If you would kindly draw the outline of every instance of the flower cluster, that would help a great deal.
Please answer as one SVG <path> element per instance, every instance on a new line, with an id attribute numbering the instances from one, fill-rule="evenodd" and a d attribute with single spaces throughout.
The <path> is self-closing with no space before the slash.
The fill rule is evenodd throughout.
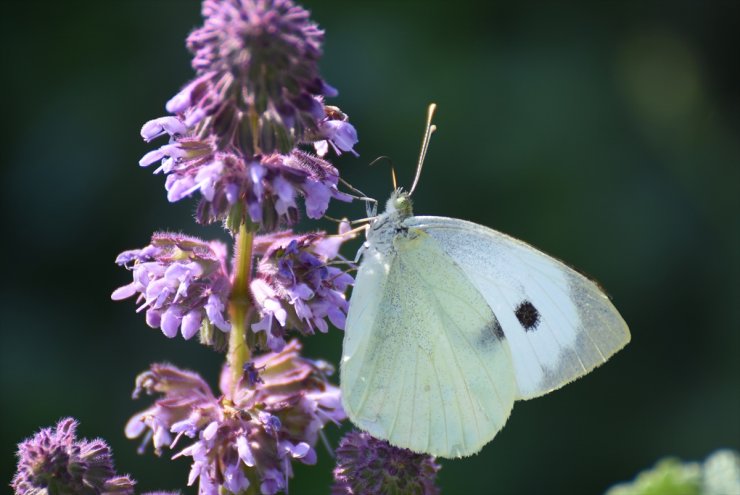
<path id="1" fill-rule="evenodd" d="M 64 418 L 58 422 L 55 428 L 44 428 L 35 435 L 19 444 L 18 453 L 18 470 L 11 484 L 17 495 L 63 494 L 88 495 L 108 494 L 113 495 L 133 495 L 135 482 L 127 476 L 119 476 L 115 472 L 111 450 L 104 440 L 96 439 L 91 441 L 76 439 L 77 421 L 71 418 Z"/>
<path id="2" fill-rule="evenodd" d="M 168 143 L 146 154 L 139 164 L 145 166 L 162 161 L 156 172 L 165 172 L 169 201 L 174 202 L 199 191 L 202 198 L 195 216 L 201 224 L 229 218 L 229 225 L 238 225 L 247 218 L 269 232 L 281 224 L 293 225 L 299 217 L 295 199 L 299 194 L 305 198 L 308 217 L 317 219 L 324 214 L 331 198 L 347 201 L 351 197 L 338 191 L 338 171 L 323 159 L 330 147 L 337 153 L 352 152 L 357 140 L 357 132 L 339 108 L 325 105 L 323 97 L 336 95 L 336 91 L 324 83 L 318 73 L 317 62 L 320 57 L 323 34 L 309 18 L 307 11 L 287 0 L 205 0 L 203 4 L 204 26 L 192 32 L 187 45 L 194 55 L 193 64 L 197 77 L 167 103 L 167 110 L 176 115 L 154 119 L 142 126 L 141 135 L 148 142 L 165 135 L 169 136 Z M 314 144 L 318 157 L 299 150 L 295 146 Z"/>
<path id="3" fill-rule="evenodd" d="M 251 283 L 251 292 L 260 312 L 260 320 L 251 326 L 254 332 L 263 332 L 268 347 L 277 352 L 285 345 L 284 336 L 286 328 L 294 328 L 305 334 L 313 334 L 316 329 L 325 333 L 328 329 L 328 320 L 338 328 L 343 330 L 348 306 L 344 293 L 353 281 L 352 277 L 339 268 L 327 264 L 337 257 L 340 246 L 348 237 L 340 235 L 348 230 L 348 224 L 341 224 L 339 235 L 328 237 L 320 233 L 297 235 L 282 233 L 264 237 L 261 242 L 267 244 L 257 269 L 257 275 Z"/>
<path id="4" fill-rule="evenodd" d="M 328 364 L 299 357 L 300 344 L 294 340 L 279 353 L 271 353 L 258 357 L 246 367 L 239 383 L 233 383 L 231 371 L 226 366 L 221 376 L 221 395 L 216 397 L 206 382 L 196 373 L 181 370 L 170 365 L 156 365 L 138 377 L 135 396 L 142 392 L 163 394 L 153 406 L 134 416 L 126 427 L 126 435 L 133 439 L 145 432 L 144 443 L 152 440 L 157 453 L 164 447 L 174 448 L 183 436 L 193 441 L 174 456 L 192 457 L 189 486 L 199 479 L 199 495 L 217 495 L 221 488 L 240 494 L 250 486 L 258 486 L 262 495 L 270 495 L 287 489 L 288 480 L 292 475 L 291 460 L 313 465 L 316 460 L 315 446 L 320 431 L 328 421 L 337 423 L 345 418 L 337 388 L 325 381 L 333 371 Z"/>
<path id="5" fill-rule="evenodd" d="M 167 111 L 184 116 L 188 128 L 199 123 L 218 139 L 220 149 L 230 145 L 243 150 L 249 155 L 261 152 L 287 152 L 308 133 L 316 130 L 318 120 L 325 116 L 321 96 L 335 96 L 338 92 L 324 82 L 317 71 L 324 33 L 309 19 L 309 13 L 289 0 L 204 0 L 203 5 L 204 26 L 191 32 L 186 43 L 194 56 L 192 64 L 197 76 L 167 103 Z"/>
<path id="6" fill-rule="evenodd" d="M 297 195 L 304 196 L 308 218 L 317 219 L 323 217 L 331 198 L 349 202 L 352 198 L 338 190 L 339 174 L 335 167 L 322 158 L 300 150 L 294 150 L 288 154 L 260 155 L 247 159 L 236 153 L 217 151 L 212 142 L 188 137 L 176 138 L 182 129 L 178 120 L 171 116 L 147 123 L 141 133 L 146 137 L 155 136 L 162 132 L 172 133 L 171 142 L 145 155 L 139 163 L 144 167 L 161 160 L 161 165 L 155 170 L 168 174 L 165 186 L 168 192 L 168 200 L 174 203 L 199 191 L 201 198 L 195 216 L 198 222 L 205 224 L 230 218 L 231 222 L 237 224 L 244 220 L 245 214 L 254 223 L 269 231 L 274 229 L 280 224 L 294 225 L 299 218 L 296 200 Z M 341 136 L 337 136 L 338 143 L 343 144 Z"/>
<path id="7" fill-rule="evenodd" d="M 120 300 L 138 294 L 139 311 L 146 310 L 146 322 L 152 328 L 160 327 L 166 337 L 175 337 L 179 331 L 185 339 L 189 339 L 203 327 L 214 326 L 224 332 L 228 332 L 230 328 L 226 313 L 226 306 L 230 289 L 230 283 L 225 265 L 226 247 L 221 243 L 214 241 L 207 243 L 196 238 L 170 233 L 154 233 L 149 245 L 141 249 L 126 251 L 117 256 L 116 263 L 130 269 L 133 274 L 133 282 L 114 291 L 111 299 Z"/>
<path id="8" fill-rule="evenodd" d="M 313 334 L 316 329 L 326 333 L 329 321 L 339 328 L 343 328 L 348 305 L 345 293 L 354 280 L 349 274 L 329 264 L 336 260 L 350 264 L 338 255 L 339 247 L 350 237 L 344 235 L 349 225 L 342 223 L 339 235 L 330 236 L 320 232 L 298 235 L 286 231 L 254 237 L 254 254 L 260 256 L 255 277 L 249 285 L 254 308 L 252 331 L 263 336 L 258 339 L 262 348 L 280 351 L 285 345 L 284 337 L 287 330 L 293 328 L 304 334 Z M 172 338 L 179 332 L 187 340 L 200 331 L 202 342 L 219 348 L 213 329 L 230 332 L 227 309 L 232 280 L 226 266 L 226 247 L 217 241 L 206 242 L 196 238 L 172 233 L 156 233 L 148 246 L 141 249 L 126 251 L 118 256 L 116 262 L 132 271 L 134 281 L 113 291 L 112 299 L 119 300 L 138 295 L 139 311 L 146 310 L 146 321 L 151 328 L 159 327 L 166 336 Z"/>
<path id="9" fill-rule="evenodd" d="M 347 434 L 342 440 L 336 452 L 338 464 L 334 470 L 334 484 L 332 488 L 332 495 L 378 495 L 391 493 L 404 494 L 435 495 L 439 493 L 439 489 L 435 486 L 435 478 L 440 467 L 431 456 L 417 453 L 391 446 L 388 442 L 377 439 L 364 432 L 353 431 Z"/>

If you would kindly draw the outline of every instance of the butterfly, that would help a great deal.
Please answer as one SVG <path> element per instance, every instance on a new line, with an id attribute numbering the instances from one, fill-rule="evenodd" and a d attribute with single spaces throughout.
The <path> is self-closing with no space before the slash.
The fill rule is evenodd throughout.
<path id="1" fill-rule="evenodd" d="M 457 458 L 478 452 L 505 424 L 515 401 L 534 398 L 553 391 L 596 368 L 631 340 L 625 321 L 599 286 L 568 266 L 521 241 L 478 224 L 454 218 L 413 215 L 411 199 L 434 126 L 430 123 L 435 108 L 431 105 L 416 177 L 409 193 L 397 188 L 391 195 L 384 212 L 369 219 L 365 242 L 357 257 L 361 259 L 347 315 L 340 370 L 341 399 L 348 416 L 357 427 L 395 446 L 440 457 Z"/>

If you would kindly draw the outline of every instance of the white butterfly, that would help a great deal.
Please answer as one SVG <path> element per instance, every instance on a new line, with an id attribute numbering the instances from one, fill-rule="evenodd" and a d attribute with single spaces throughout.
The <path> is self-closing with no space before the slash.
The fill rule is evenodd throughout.
<path id="1" fill-rule="evenodd" d="M 460 457 L 477 453 L 504 425 L 516 400 L 533 398 L 548 393 L 591 371 L 628 343 L 631 335 L 625 322 L 598 285 L 557 260 L 523 242 L 475 223 L 446 217 L 413 216 L 410 196 L 416 184 L 433 126 L 428 122 L 416 178 L 409 194 L 397 189 L 388 200 L 385 212 L 372 218 L 367 229 L 367 240 L 358 255 L 362 257 L 351 299 L 345 330 L 340 380 L 344 408 L 354 425 L 398 447 L 442 457 Z"/>

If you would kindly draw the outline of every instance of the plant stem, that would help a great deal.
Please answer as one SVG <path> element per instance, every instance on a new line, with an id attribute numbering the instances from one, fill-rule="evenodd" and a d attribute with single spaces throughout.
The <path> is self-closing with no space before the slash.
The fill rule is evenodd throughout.
<path id="1" fill-rule="evenodd" d="M 229 300 L 229 311 L 232 325 L 229 339 L 228 362 L 232 375 L 232 396 L 243 374 L 243 366 L 250 358 L 250 350 L 246 342 L 248 316 L 251 311 L 251 303 L 249 293 L 249 288 L 252 266 L 252 253 L 253 233 L 247 229 L 246 223 L 241 222 L 235 243 L 236 259 L 233 285 Z"/>
<path id="2" fill-rule="evenodd" d="M 250 107 L 249 114 L 249 120 L 252 134 L 253 144 L 253 151 L 255 155 L 261 153 L 259 144 L 260 142 L 260 134 L 259 117 L 254 108 L 255 107 Z"/>

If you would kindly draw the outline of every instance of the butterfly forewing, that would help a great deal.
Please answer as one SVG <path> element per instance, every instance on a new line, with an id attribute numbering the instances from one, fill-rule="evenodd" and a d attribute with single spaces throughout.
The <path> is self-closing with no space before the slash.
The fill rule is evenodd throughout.
<path id="1" fill-rule="evenodd" d="M 403 223 L 410 228 L 417 228 L 429 234 L 462 271 L 467 279 L 481 295 L 500 323 L 510 347 L 518 386 L 518 398 L 527 399 L 547 393 L 585 374 L 602 363 L 629 342 L 630 335 L 626 324 L 608 298 L 596 284 L 559 261 L 518 240 L 482 226 L 461 220 L 441 217 L 410 217 Z"/>
<path id="2" fill-rule="evenodd" d="M 393 239 L 395 249 L 391 255 L 370 250 L 366 253 L 358 273 L 347 320 L 341 368 L 341 380 L 344 405 L 352 421 L 361 428 L 397 446 L 445 457 L 458 457 L 475 453 L 500 430 L 507 418 L 518 392 L 510 350 L 495 315 L 479 291 L 435 239 L 418 229 Z"/>

